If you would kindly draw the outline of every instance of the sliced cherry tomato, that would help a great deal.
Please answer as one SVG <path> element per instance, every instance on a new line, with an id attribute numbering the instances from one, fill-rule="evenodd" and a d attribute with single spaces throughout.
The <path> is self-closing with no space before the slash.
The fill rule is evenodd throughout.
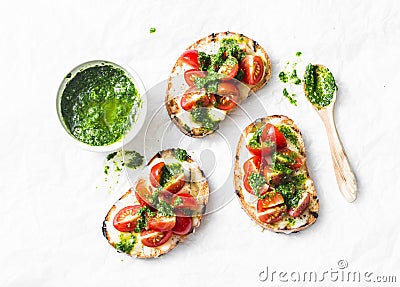
<path id="1" fill-rule="evenodd" d="M 279 193 L 273 193 L 275 194 L 268 195 L 263 199 L 262 200 L 258 200 L 257 205 L 257 210 L 261 212 L 262 211 L 266 210 L 266 209 L 280 205 L 284 203 L 284 199 L 282 195 Z"/>
<path id="2" fill-rule="evenodd" d="M 294 217 L 298 217 L 302 214 L 303 214 L 307 207 L 308 207 L 311 198 L 310 193 L 306 192 L 304 192 L 301 197 L 298 203 L 297 207 L 289 209 L 289 214 Z"/>
<path id="3" fill-rule="evenodd" d="M 176 217 L 174 216 L 167 217 L 165 216 L 157 216 L 150 219 L 148 225 L 149 223 L 149 228 L 154 230 L 157 231 L 165 231 L 172 230 L 175 225 L 176 221 Z"/>
<path id="4" fill-rule="evenodd" d="M 225 61 L 219 69 L 217 73 L 225 75 L 225 78 L 222 78 L 222 80 L 229 80 L 235 77 L 238 71 L 239 67 L 239 65 L 237 59 L 231 56 L 229 56 Z"/>
<path id="5" fill-rule="evenodd" d="M 265 210 L 258 210 L 257 215 L 256 215 L 262 222 L 270 224 L 278 221 L 282 219 L 284 210 L 285 212 L 285 208 L 278 206 L 270 208 L 269 208 Z"/>
<path id="6" fill-rule="evenodd" d="M 271 142 L 276 144 L 277 149 L 279 149 L 283 148 L 287 146 L 287 144 L 286 140 L 284 136 L 279 130 L 278 128 L 273 125 L 269 123 L 264 127 L 264 128 L 261 135 L 261 141 L 264 142 Z"/>
<path id="7" fill-rule="evenodd" d="M 257 156 L 254 156 L 249 159 L 243 164 L 244 174 L 249 174 L 253 172 L 259 172 L 260 168 L 261 161 L 261 157 Z"/>
<path id="8" fill-rule="evenodd" d="M 137 224 L 139 217 L 137 213 L 141 206 L 139 205 L 135 205 L 133 206 L 127 206 L 120 210 L 115 216 L 113 220 L 113 225 L 118 231 L 125 232 L 129 232 L 134 230 Z"/>
<path id="9" fill-rule="evenodd" d="M 176 193 L 180 190 L 182 189 L 185 184 L 186 180 L 186 178 L 184 174 L 181 174 L 175 177 L 171 180 L 164 186 L 165 190 L 170 192 L 172 193 Z"/>
<path id="10" fill-rule="evenodd" d="M 258 83 L 262 79 L 264 72 L 264 65 L 262 60 L 261 57 L 252 55 L 246 55 L 242 62 L 241 61 L 240 67 L 243 71 L 244 73 L 242 81 L 247 84 L 252 85 L 254 85 Z"/>
<path id="11" fill-rule="evenodd" d="M 181 99 L 181 105 L 184 110 L 189 111 L 197 107 L 206 107 L 210 104 L 210 100 L 204 88 L 199 90 L 195 87 L 192 86 L 185 92 Z"/>
<path id="12" fill-rule="evenodd" d="M 150 175 L 150 180 L 151 184 L 155 187 L 158 187 L 160 184 L 160 180 L 162 173 L 163 167 L 164 169 L 165 163 L 163 162 L 159 162 L 159 163 L 155 165 L 151 168 Z"/>
<path id="13" fill-rule="evenodd" d="M 143 205 L 151 206 L 151 202 L 148 199 L 151 195 L 152 194 L 144 179 L 139 179 L 136 185 L 135 192 L 135 193 L 136 198 L 142 206 Z"/>
<path id="14" fill-rule="evenodd" d="M 252 148 L 248 145 L 246 145 L 246 147 L 249 151 L 252 154 L 257 156 L 261 156 L 261 147 L 257 148 Z"/>
<path id="15" fill-rule="evenodd" d="M 197 210 L 198 206 L 196 199 L 190 194 L 188 193 L 180 193 L 173 196 L 171 203 L 174 207 L 174 212 L 179 216 L 191 216 L 193 212 L 193 211 Z"/>
<path id="16" fill-rule="evenodd" d="M 172 230 L 173 233 L 179 235 L 185 235 L 189 233 L 192 228 L 192 218 L 190 217 L 178 217 L 180 216 L 176 217 L 176 222 L 174 227 Z"/>
<path id="17" fill-rule="evenodd" d="M 229 82 L 221 82 L 218 87 L 218 91 L 216 96 L 217 100 L 217 108 L 223 110 L 230 110 L 234 108 L 237 104 L 239 100 L 240 96 L 240 93 L 237 87 L 233 84 Z"/>
<path id="18" fill-rule="evenodd" d="M 261 165 L 261 170 L 264 176 L 267 180 L 267 182 L 269 185 L 276 186 L 279 184 L 282 179 L 284 175 L 282 173 L 274 171 L 272 169 L 267 163 Z"/>
<path id="19" fill-rule="evenodd" d="M 178 192 L 184 185 L 186 181 L 186 178 L 183 172 L 182 174 L 176 175 L 171 178 L 165 186 L 163 186 L 164 189 L 169 192 L 174 193 Z M 158 187 L 160 184 L 161 177 L 164 169 L 169 167 L 167 165 L 166 167 L 164 162 L 160 162 L 152 167 L 150 173 L 150 180 L 151 184 L 155 187 Z"/>
<path id="20" fill-rule="evenodd" d="M 142 244 L 149 247 L 157 247 L 162 245 L 168 241 L 171 237 L 172 236 L 172 232 L 171 230 L 162 232 L 163 231 L 157 231 L 153 230 L 149 229 L 151 230 L 145 230 L 140 233 L 141 239 Z"/>
<path id="21" fill-rule="evenodd" d="M 285 148 L 281 150 L 280 149 L 279 153 L 292 159 L 293 163 L 287 165 L 293 170 L 297 170 L 302 167 L 303 163 L 303 160 L 301 156 L 296 152 L 286 148 Z"/>
<path id="22" fill-rule="evenodd" d="M 184 51 L 180 57 L 180 60 L 184 63 L 196 69 L 200 69 L 200 65 L 198 61 L 198 51 L 196 50 L 186 50 L 185 53 Z"/>
<path id="23" fill-rule="evenodd" d="M 191 69 L 184 72 L 184 78 L 186 82 L 189 86 L 190 87 L 194 86 L 194 78 L 203 78 L 207 76 L 207 72 L 203 71 L 200 71 L 196 69 Z"/>

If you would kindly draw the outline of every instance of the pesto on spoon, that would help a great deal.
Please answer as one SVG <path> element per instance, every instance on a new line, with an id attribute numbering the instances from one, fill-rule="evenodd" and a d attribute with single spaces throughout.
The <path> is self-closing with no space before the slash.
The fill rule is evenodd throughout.
<path id="1" fill-rule="evenodd" d="M 324 124 L 327 132 L 335 173 L 340 191 L 347 201 L 352 202 L 357 198 L 357 185 L 356 180 L 351 168 L 347 157 L 337 132 L 334 120 L 333 113 L 334 106 L 336 99 L 337 86 L 333 75 L 326 66 L 309 64 L 306 69 L 304 77 L 304 91 L 307 98 L 318 113 Z"/>

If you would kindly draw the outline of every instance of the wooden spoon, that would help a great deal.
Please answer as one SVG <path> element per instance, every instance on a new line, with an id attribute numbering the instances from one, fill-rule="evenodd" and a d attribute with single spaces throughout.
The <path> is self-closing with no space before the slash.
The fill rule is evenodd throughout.
<path id="1" fill-rule="evenodd" d="M 334 169 L 337 181 L 340 191 L 344 197 L 348 202 L 352 202 L 356 199 L 357 195 L 357 184 L 355 176 L 352 170 L 337 131 L 334 120 L 334 114 L 333 112 L 336 99 L 336 89 L 329 105 L 323 107 L 316 105 L 312 103 L 313 107 L 317 112 L 325 126 L 328 137 Z M 304 84 L 304 91 L 308 100 L 306 89 Z M 327 68 L 322 65 L 315 65 L 321 68 Z"/>

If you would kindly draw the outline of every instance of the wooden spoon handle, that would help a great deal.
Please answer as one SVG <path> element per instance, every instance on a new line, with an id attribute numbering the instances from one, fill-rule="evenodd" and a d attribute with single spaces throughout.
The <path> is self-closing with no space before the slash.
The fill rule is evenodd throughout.
<path id="1" fill-rule="evenodd" d="M 357 195 L 357 184 L 355 176 L 352 170 L 336 129 L 336 128 L 333 116 L 333 108 L 327 108 L 318 112 L 325 126 L 328 137 L 334 169 L 337 181 L 340 191 L 345 198 L 348 202 L 352 202 L 356 199 Z"/>

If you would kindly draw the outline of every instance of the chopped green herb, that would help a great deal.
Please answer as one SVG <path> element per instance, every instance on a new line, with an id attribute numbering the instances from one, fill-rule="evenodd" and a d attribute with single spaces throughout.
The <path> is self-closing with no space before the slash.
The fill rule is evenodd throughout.
<path id="1" fill-rule="evenodd" d="M 302 52 L 296 52 L 296 56 L 299 57 L 302 55 Z"/>
<path id="2" fill-rule="evenodd" d="M 115 244 L 115 248 L 119 251 L 125 253 L 130 254 L 134 246 L 137 241 L 135 234 L 129 233 L 121 233 L 119 236 L 120 241 L 119 242 Z"/>
<path id="3" fill-rule="evenodd" d="M 156 28 L 155 27 L 151 27 L 149 31 L 151 34 L 156 32 Z"/>

